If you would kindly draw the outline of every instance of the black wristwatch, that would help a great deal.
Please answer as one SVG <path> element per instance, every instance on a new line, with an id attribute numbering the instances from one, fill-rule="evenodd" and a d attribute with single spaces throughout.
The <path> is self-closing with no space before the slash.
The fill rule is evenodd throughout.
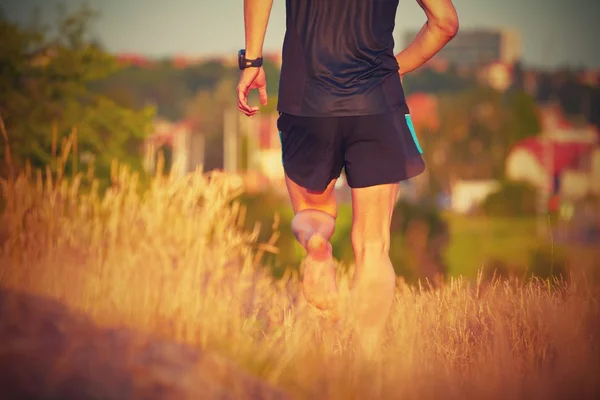
<path id="1" fill-rule="evenodd" d="M 262 57 L 252 60 L 246 59 L 246 53 L 245 49 L 243 49 L 239 51 L 238 56 L 238 63 L 240 70 L 243 70 L 247 68 L 254 67 L 261 67 L 263 64 L 263 59 Z"/>

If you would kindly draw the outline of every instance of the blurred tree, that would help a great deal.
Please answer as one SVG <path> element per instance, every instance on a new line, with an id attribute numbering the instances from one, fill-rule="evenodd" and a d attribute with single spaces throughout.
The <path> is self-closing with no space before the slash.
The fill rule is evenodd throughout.
<path id="1" fill-rule="evenodd" d="M 227 66 L 223 61 L 213 60 L 187 66 L 176 66 L 176 60 L 171 59 L 157 60 L 145 59 L 145 65 L 126 65 L 118 71 L 94 83 L 92 87 L 95 92 L 106 95 L 120 105 L 137 109 L 149 104 L 155 106 L 160 116 L 173 121 L 187 118 L 189 105 L 199 93 L 210 93 L 217 88 L 222 81 L 237 81 L 239 77 L 239 70 L 235 67 Z M 267 75 L 268 83 L 267 91 L 270 97 L 276 96 L 278 92 L 279 78 L 279 67 L 269 60 L 265 60 L 264 68 Z M 235 91 L 228 93 L 235 100 Z M 256 101 L 254 92 L 251 97 L 252 102 Z"/>
<path id="2" fill-rule="evenodd" d="M 512 86 L 517 89 L 520 90 L 525 90 L 525 77 L 523 63 L 519 60 L 518 60 L 513 64 L 512 73 L 512 78 L 513 82 Z"/>
<path id="3" fill-rule="evenodd" d="M 547 104 L 553 100 L 556 94 L 555 85 L 554 87 L 552 74 L 545 72 L 539 72 L 538 74 L 537 85 L 536 102 L 542 104 Z"/>
<path id="4" fill-rule="evenodd" d="M 508 114 L 506 120 L 504 127 L 505 148 L 511 148 L 518 142 L 526 138 L 536 136 L 541 132 L 541 122 L 537 110 L 537 106 L 534 99 L 528 94 L 521 90 L 515 90 L 507 93 L 506 98 L 506 110 Z"/>
<path id="5" fill-rule="evenodd" d="M 205 135 L 205 169 L 208 170 L 216 168 L 222 168 L 223 164 L 223 132 L 225 115 L 226 109 L 233 109 L 237 110 L 237 99 L 235 94 L 236 80 L 232 78 L 227 78 L 217 82 L 215 87 L 211 90 L 206 89 L 198 91 L 194 97 L 185 104 L 183 114 L 188 121 L 197 129 L 199 133 Z"/>
<path id="6" fill-rule="evenodd" d="M 515 90 L 504 94 L 487 87 L 477 87 L 454 93 L 446 93 L 439 95 L 438 105 L 440 124 L 439 130 L 423 136 L 423 146 L 426 151 L 424 155 L 436 189 L 447 191 L 456 179 L 498 179 L 503 177 L 504 165 L 507 154 L 519 140 L 539 134 L 540 126 L 535 101 L 523 91 Z"/>
<path id="7" fill-rule="evenodd" d="M 444 93 L 464 91 L 475 86 L 475 80 L 461 77 L 451 69 L 447 72 L 438 72 L 429 68 L 424 68 L 407 75 L 403 82 L 404 92 L 408 95 L 418 92 L 429 93 Z"/>
<path id="8" fill-rule="evenodd" d="M 481 206 L 486 215 L 494 217 L 511 217 L 534 216 L 537 210 L 537 192 L 536 188 L 526 183 L 506 181 L 503 180 L 498 190 L 490 194 L 483 202 Z"/>
<path id="9" fill-rule="evenodd" d="M 205 63 L 191 66 L 182 71 L 177 77 L 180 77 L 187 88 L 191 93 L 195 93 L 201 90 L 210 90 L 215 87 L 215 84 L 221 80 L 234 77 L 232 69 L 227 67 L 218 61 L 209 61 Z"/>
<path id="10" fill-rule="evenodd" d="M 42 167 L 51 163 L 60 141 L 75 128 L 77 132 L 77 155 L 90 154 L 95 157 L 83 157 L 88 160 L 94 160 L 99 179 L 108 177 L 111 161 L 115 159 L 139 168 L 142 160 L 141 147 L 143 140 L 150 131 L 153 114 L 153 108 L 143 108 L 136 111 L 119 106 L 116 102 L 89 90 L 88 85 L 116 71 L 118 67 L 114 59 L 88 37 L 88 26 L 97 15 L 86 6 L 68 14 L 64 8 L 59 8 L 59 16 L 53 35 L 38 26 L 22 27 L 8 21 L 0 12 L 0 111 L 9 135 L 11 151 L 17 168 L 22 167 L 28 158 L 34 167 Z M 74 164 L 68 163 L 67 170 Z"/>
<path id="11" fill-rule="evenodd" d="M 263 66 L 267 79 L 267 87 L 268 95 L 272 97 L 278 95 L 279 89 L 280 67 L 270 60 L 266 59 Z"/>
<path id="12" fill-rule="evenodd" d="M 589 121 L 593 124 L 600 130 L 600 87 L 595 87 L 591 89 L 591 92 L 588 105 L 588 117 Z"/>
<path id="13" fill-rule="evenodd" d="M 584 103 L 586 99 L 586 88 L 578 82 L 574 76 L 569 76 L 565 81 L 560 83 L 557 88 L 557 94 L 559 102 L 566 115 L 571 117 L 579 115 L 584 112 Z"/>
<path id="14" fill-rule="evenodd" d="M 178 120 L 182 118 L 182 105 L 193 96 L 193 91 L 188 87 L 185 77 L 185 71 L 173 67 L 169 62 L 158 62 L 150 66 L 127 66 L 99 81 L 95 82 L 91 88 L 97 93 L 105 95 L 121 105 L 138 109 L 148 105 L 154 106 L 160 116 L 172 120 Z M 214 81 L 209 84 L 203 84 L 211 89 L 214 85 Z"/>

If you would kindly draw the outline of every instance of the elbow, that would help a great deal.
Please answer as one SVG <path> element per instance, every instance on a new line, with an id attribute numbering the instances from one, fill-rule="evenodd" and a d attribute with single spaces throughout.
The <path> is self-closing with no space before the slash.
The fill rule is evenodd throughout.
<path id="1" fill-rule="evenodd" d="M 459 23 L 458 18 L 455 13 L 455 15 L 449 16 L 440 22 L 439 27 L 443 33 L 445 37 L 449 40 L 453 39 L 457 34 L 459 30 Z"/>
<path id="2" fill-rule="evenodd" d="M 449 41 L 454 38 L 457 34 L 459 30 L 459 24 L 458 17 L 456 13 L 451 13 L 453 14 L 448 15 L 441 19 L 436 23 L 438 30 L 445 39 Z"/>

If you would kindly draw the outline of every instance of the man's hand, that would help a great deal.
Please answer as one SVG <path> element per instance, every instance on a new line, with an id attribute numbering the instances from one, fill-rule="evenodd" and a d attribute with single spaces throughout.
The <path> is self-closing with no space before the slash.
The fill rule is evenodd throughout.
<path id="1" fill-rule="evenodd" d="M 273 0 L 244 0 L 245 41 L 246 45 L 245 50 L 247 59 L 256 59 L 262 56 L 262 52 L 267 26 L 271 11 Z M 258 112 L 259 107 L 252 107 L 248 105 L 248 96 L 251 89 L 258 89 L 259 93 L 260 101 L 263 106 L 267 104 L 266 77 L 263 68 L 247 68 L 243 70 L 240 79 L 237 89 L 238 99 L 238 109 L 250 118 Z"/>
<path id="2" fill-rule="evenodd" d="M 266 77 L 263 67 L 259 68 L 247 68 L 242 71 L 239 83 L 237 87 L 238 103 L 238 109 L 246 115 L 250 117 L 254 116 L 260 108 L 255 106 L 253 107 L 248 104 L 248 96 L 251 89 L 258 89 L 260 102 L 263 106 L 267 105 L 268 97 L 267 98 Z"/>

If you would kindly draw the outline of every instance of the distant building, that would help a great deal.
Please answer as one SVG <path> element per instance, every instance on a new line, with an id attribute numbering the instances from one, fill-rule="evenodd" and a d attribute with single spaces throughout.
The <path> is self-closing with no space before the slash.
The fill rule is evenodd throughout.
<path id="1" fill-rule="evenodd" d="M 518 61 L 521 55 L 521 49 L 520 36 L 516 31 L 505 29 L 492 30 L 488 29 L 464 29 L 459 31 L 455 38 L 451 41 L 435 56 L 431 60 L 432 63 L 440 63 L 442 60 L 458 67 L 476 67 L 493 63 L 499 62 L 507 64 L 512 64 Z M 412 42 L 416 36 L 417 32 L 412 31 L 405 34 L 404 41 L 404 47 L 408 46 Z"/>
<path id="2" fill-rule="evenodd" d="M 132 66 L 144 68 L 149 67 L 155 64 L 155 61 L 143 55 L 135 53 L 122 53 L 116 55 L 117 62 L 123 66 Z"/>
<path id="3" fill-rule="evenodd" d="M 582 71 L 578 74 L 578 78 L 581 83 L 595 88 L 600 87 L 600 68 L 589 68 Z"/>
<path id="4" fill-rule="evenodd" d="M 577 127 L 568 122 L 557 108 L 548 107 L 541 109 L 542 116 L 543 130 L 539 136 L 525 139 L 516 145 L 510 152 L 506 161 L 506 171 L 507 177 L 513 180 L 526 182 L 544 191 L 549 194 L 558 195 L 565 199 L 576 200 L 584 197 L 588 194 L 600 194 L 600 158 L 600 148 L 598 142 L 598 132 L 596 128 L 590 125 Z"/>
<path id="5" fill-rule="evenodd" d="M 489 195 L 500 189 L 500 183 L 495 180 L 459 180 L 452 185 L 452 190 L 450 202 L 452 211 L 461 214 L 467 214 L 477 209 Z"/>
<path id="6" fill-rule="evenodd" d="M 254 137 L 255 141 L 255 151 L 251 155 L 254 159 L 253 164 L 257 166 L 264 175 L 273 183 L 284 183 L 284 174 L 281 156 L 281 143 L 279 137 L 279 133 L 277 126 L 278 113 L 260 114 L 256 120 Z"/>
<path id="7" fill-rule="evenodd" d="M 146 140 L 144 144 L 144 166 L 147 171 L 151 172 L 155 172 L 159 151 L 162 151 L 167 167 L 175 167 L 179 176 L 182 176 L 193 171 L 199 166 L 204 165 L 204 136 L 196 132 L 192 123 L 188 121 L 171 122 L 163 119 L 156 119 L 154 123 L 154 129 L 152 133 Z"/>

